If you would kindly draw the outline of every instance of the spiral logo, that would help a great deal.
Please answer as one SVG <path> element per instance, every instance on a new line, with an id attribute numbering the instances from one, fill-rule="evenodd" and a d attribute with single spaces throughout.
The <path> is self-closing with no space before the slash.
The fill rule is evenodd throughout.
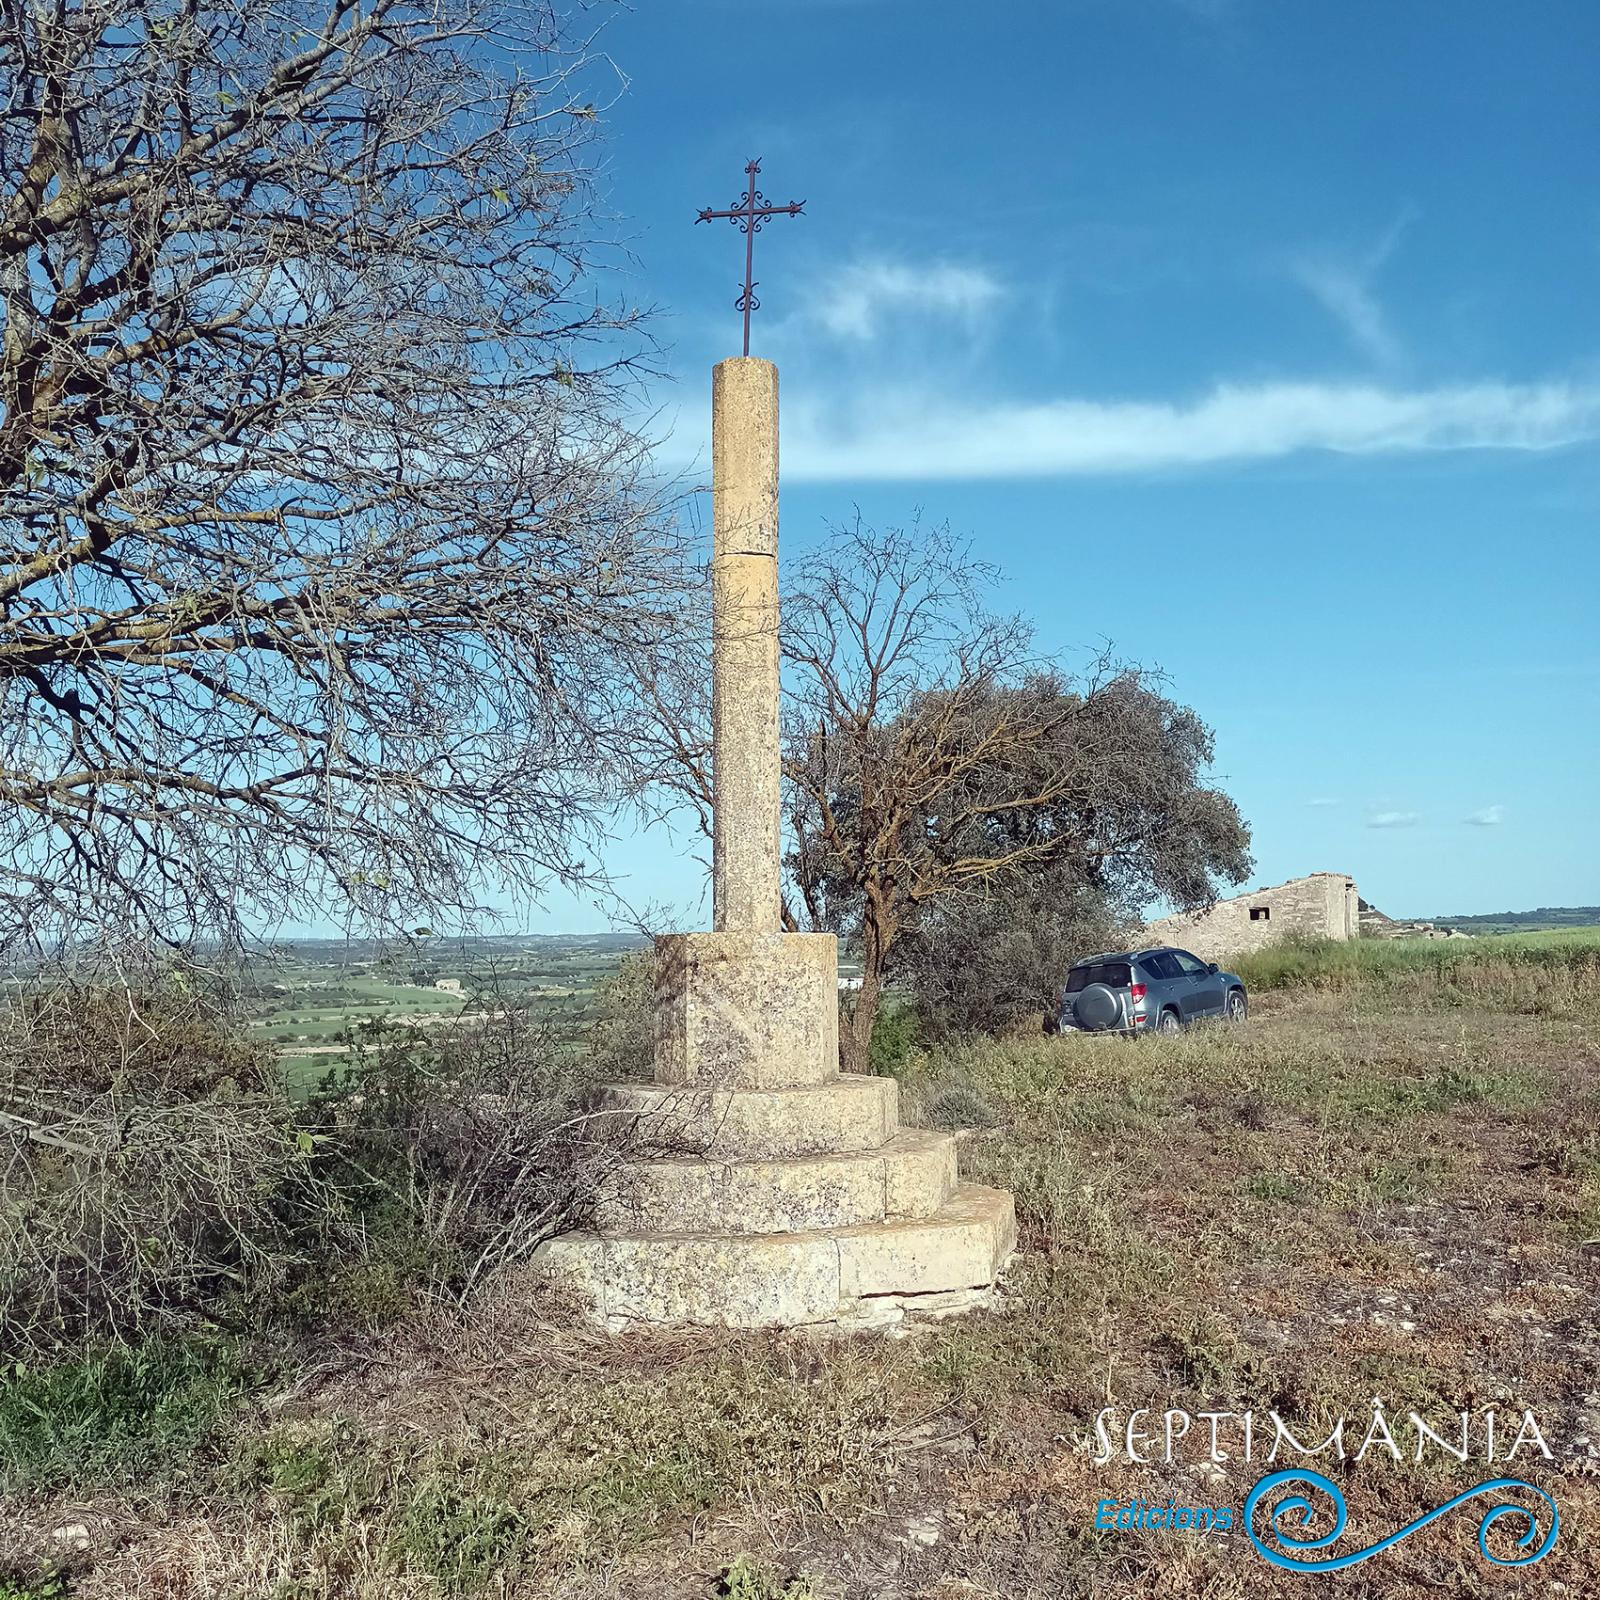
<path id="1" fill-rule="evenodd" d="M 1538 1499 L 1550 1511 L 1550 1528 L 1534 1549 L 1538 1536 L 1538 1513 L 1511 1502 L 1491 1506 L 1479 1522 L 1478 1541 L 1482 1557 L 1498 1566 L 1525 1567 L 1537 1563 L 1556 1545 L 1560 1515 L 1551 1496 L 1525 1481 L 1506 1478 L 1489 1479 L 1420 1517 L 1371 1546 L 1342 1555 L 1310 1560 L 1305 1553 L 1324 1549 L 1340 1538 L 1349 1518 L 1339 1486 L 1314 1471 L 1290 1469 L 1267 1475 L 1252 1488 L 1243 1507 L 1243 1524 L 1258 1553 L 1274 1566 L 1300 1573 L 1330 1572 L 1349 1567 L 1389 1548 L 1462 1505 L 1481 1496 L 1519 1490 Z M 1275 1500 L 1268 1497 L 1289 1484 L 1301 1484 L 1329 1498 L 1335 1520 L 1332 1530 L 1315 1537 L 1294 1531 L 1308 1527 L 1315 1507 L 1302 1493 L 1287 1493 Z M 1504 1516 L 1514 1519 L 1510 1527 L 1527 1524 L 1515 1541 L 1524 1554 L 1511 1557 L 1498 1557 L 1488 1550 L 1488 1531 Z M 1267 1535 L 1278 1548 L 1272 1548 L 1254 1526 L 1254 1513 L 1267 1500 Z"/>

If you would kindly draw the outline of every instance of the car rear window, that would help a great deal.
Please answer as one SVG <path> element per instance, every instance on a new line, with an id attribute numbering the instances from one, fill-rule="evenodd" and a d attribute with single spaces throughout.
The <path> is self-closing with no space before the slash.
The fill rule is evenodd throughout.
<path id="1" fill-rule="evenodd" d="M 1091 984 L 1102 983 L 1114 988 L 1125 987 L 1131 983 L 1130 965 L 1125 962 L 1108 962 L 1074 967 L 1069 972 L 1066 990 L 1069 994 L 1079 993 Z"/>

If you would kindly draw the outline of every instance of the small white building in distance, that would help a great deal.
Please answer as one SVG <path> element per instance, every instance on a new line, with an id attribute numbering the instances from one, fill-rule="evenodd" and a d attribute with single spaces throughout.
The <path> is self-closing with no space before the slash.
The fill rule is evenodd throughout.
<path id="1" fill-rule="evenodd" d="M 1198 912 L 1182 913 L 1145 925 L 1144 938 L 1151 944 L 1172 944 L 1208 961 L 1220 961 L 1292 937 L 1344 940 L 1360 937 L 1359 898 L 1354 880 L 1345 873 L 1320 872 L 1222 901 Z"/>
<path id="2" fill-rule="evenodd" d="M 463 990 L 462 979 L 450 977 L 436 979 L 433 986 L 438 991 L 455 994 L 461 994 Z"/>

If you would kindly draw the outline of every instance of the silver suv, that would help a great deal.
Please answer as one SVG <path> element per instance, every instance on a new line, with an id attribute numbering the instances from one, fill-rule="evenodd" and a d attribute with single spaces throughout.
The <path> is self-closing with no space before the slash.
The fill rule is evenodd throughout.
<path id="1" fill-rule="evenodd" d="M 1170 947 L 1153 948 L 1095 955 L 1076 963 L 1069 972 L 1057 1021 L 1059 1031 L 1139 1033 L 1179 1031 L 1198 1019 L 1214 1018 L 1243 1023 L 1249 1004 L 1242 979 L 1183 950 Z"/>

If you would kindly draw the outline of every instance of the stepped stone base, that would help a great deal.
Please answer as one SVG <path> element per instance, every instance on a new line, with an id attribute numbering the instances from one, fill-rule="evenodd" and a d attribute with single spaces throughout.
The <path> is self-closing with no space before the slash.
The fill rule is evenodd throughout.
<path id="1" fill-rule="evenodd" d="M 841 1075 L 837 1069 L 837 987 L 835 941 L 829 935 L 700 934 L 658 940 L 656 1083 L 602 1089 L 596 1113 L 627 1120 L 637 1156 L 617 1170 L 600 1201 L 593 1232 L 569 1234 L 543 1245 L 534 1260 L 546 1273 L 576 1289 L 609 1328 L 648 1323 L 737 1327 L 871 1327 L 915 1313 L 941 1316 L 987 1299 L 1016 1242 L 1012 1199 L 1003 1192 L 957 1182 L 955 1141 L 949 1134 L 900 1129 L 894 1081 Z"/>
<path id="2" fill-rule="evenodd" d="M 964 1183 L 936 1214 L 820 1231 L 762 1234 L 572 1234 L 543 1245 L 538 1258 L 549 1272 L 581 1293 L 614 1332 L 641 1324 L 682 1324 L 744 1328 L 795 1328 L 825 1324 L 865 1328 L 893 1323 L 908 1314 L 944 1315 L 985 1303 L 1015 1243 L 1015 1224 L 1010 1194 Z"/>
<path id="3" fill-rule="evenodd" d="M 940 1208 L 956 1187 L 955 1145 L 949 1135 L 902 1131 L 880 1148 L 864 1152 L 726 1160 L 701 1155 L 631 1162 L 619 1174 L 596 1219 L 605 1231 L 781 1233 L 842 1227 L 903 1216 L 928 1216 Z"/>

